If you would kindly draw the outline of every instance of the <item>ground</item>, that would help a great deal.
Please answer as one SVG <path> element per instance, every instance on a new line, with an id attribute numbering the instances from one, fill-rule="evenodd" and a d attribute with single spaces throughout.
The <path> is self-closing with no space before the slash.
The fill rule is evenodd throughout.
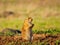
<path id="1" fill-rule="evenodd" d="M 29 43 L 31 42 L 26 41 L 22 41 L 21 36 L 15 36 L 17 35 L 13 36 L 0 36 L 0 45 L 34 45 L 32 44 L 39 45 L 60 45 L 60 40 L 59 42 L 60 38 L 60 34 L 54 35 L 42 34 L 33 34 L 34 39 L 33 40 L 31 44 Z"/>

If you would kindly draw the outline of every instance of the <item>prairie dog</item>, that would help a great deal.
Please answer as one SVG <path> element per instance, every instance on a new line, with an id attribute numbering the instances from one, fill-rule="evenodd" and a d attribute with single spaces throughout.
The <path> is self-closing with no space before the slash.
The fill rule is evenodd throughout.
<path id="1" fill-rule="evenodd" d="M 27 17 L 29 18 L 25 19 L 22 29 L 22 38 L 23 40 L 27 40 L 31 41 L 32 39 L 33 34 L 32 33 L 32 29 L 34 25 L 35 24 L 32 24 L 33 19 L 31 17 Z"/>

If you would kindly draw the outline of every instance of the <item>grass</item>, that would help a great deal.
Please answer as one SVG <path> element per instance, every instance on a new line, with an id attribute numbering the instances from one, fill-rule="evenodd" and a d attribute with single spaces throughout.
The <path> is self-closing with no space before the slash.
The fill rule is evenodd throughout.
<path id="1" fill-rule="evenodd" d="M 46 8 L 40 7 L 39 7 L 33 10 L 27 10 L 26 7 L 22 9 L 18 8 L 20 9 L 18 11 L 17 7 L 15 7 L 15 11 L 14 12 L 19 12 L 19 11 L 23 12 L 20 17 L 16 17 L 14 18 L 15 17 L 8 18 L 10 17 L 6 18 L 0 18 L 0 30 L 3 30 L 5 28 L 9 28 L 21 30 L 25 19 L 26 18 L 29 16 L 31 16 L 33 19 L 34 26 L 32 30 L 33 30 L 34 33 L 42 33 L 40 32 L 44 33 L 42 32 L 46 33 L 49 32 L 50 33 L 54 33 L 54 29 L 56 29 L 55 33 L 57 33 L 60 32 L 59 29 L 60 31 L 60 13 L 58 12 L 60 12 L 59 8 L 60 9 L 59 7 L 54 7 L 56 8 L 52 7 L 51 8 L 49 7 L 44 7 Z M 17 13 L 17 14 L 18 14 L 19 13 Z M 49 15 L 49 16 L 48 17 L 48 15 Z M 37 30 L 37 31 L 36 32 L 36 30 Z M 58 32 L 57 31 L 58 29 Z"/>
<path id="2" fill-rule="evenodd" d="M 60 21 L 58 17 L 58 19 L 54 18 L 53 20 L 53 18 L 47 19 L 49 18 L 45 19 L 40 19 L 39 17 L 37 18 L 38 17 L 34 18 L 33 22 L 35 25 L 33 29 L 34 30 L 46 30 L 50 28 L 59 28 L 60 26 Z M 16 19 L 18 18 L 11 20 L 4 19 L 2 20 L 0 19 L 1 20 L 0 23 L 0 27 L 1 29 L 6 28 L 10 28 L 21 29 L 21 28 L 23 24 L 24 20 L 20 19 Z"/>
<path id="3" fill-rule="evenodd" d="M 33 30 L 46 30 L 50 28 L 56 28 L 60 29 L 60 16 L 56 17 L 52 16 L 53 17 L 49 17 L 43 18 L 39 16 L 41 15 L 37 15 L 33 17 L 33 21 L 34 25 Z M 24 22 L 24 19 L 27 17 L 29 17 L 25 15 L 25 17 L 23 16 L 24 17 L 20 17 L 20 19 L 18 18 L 14 18 L 10 19 L 0 18 L 0 29 L 6 28 L 10 28 L 21 29 Z"/>

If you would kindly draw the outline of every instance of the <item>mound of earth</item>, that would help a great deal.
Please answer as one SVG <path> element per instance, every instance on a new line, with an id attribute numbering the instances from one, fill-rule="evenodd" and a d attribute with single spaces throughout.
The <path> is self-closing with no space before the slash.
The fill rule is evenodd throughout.
<path id="1" fill-rule="evenodd" d="M 53 35 L 43 34 L 33 34 L 33 39 L 31 44 L 34 44 L 32 43 L 37 42 L 38 44 L 38 42 L 42 43 L 43 42 L 47 43 L 47 45 L 56 45 L 56 41 L 59 40 L 60 41 L 60 35 L 60 34 Z M 14 35 L 16 36 L 0 36 L 0 45 L 4 45 L 12 43 L 12 45 L 15 44 L 13 45 L 22 45 L 23 40 L 22 42 L 21 36 L 20 36 Z M 58 45 L 60 45 L 60 42 L 59 42 L 58 41 Z M 29 41 L 25 41 L 23 42 L 28 42 Z M 29 45 L 28 43 L 27 45 Z M 16 43 L 17 43 L 18 44 L 16 44 Z M 43 43 L 43 45 L 44 45 L 44 44 Z"/>

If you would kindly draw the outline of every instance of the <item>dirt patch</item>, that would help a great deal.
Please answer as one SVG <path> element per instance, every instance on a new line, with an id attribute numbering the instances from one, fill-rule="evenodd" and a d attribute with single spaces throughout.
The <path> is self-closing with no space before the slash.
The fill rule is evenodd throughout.
<path id="1" fill-rule="evenodd" d="M 44 42 L 48 44 L 46 45 L 56 45 L 56 41 L 59 40 L 60 40 L 60 34 L 54 35 L 42 34 L 33 34 L 34 39 L 33 39 L 32 43 L 37 42 L 35 43 L 41 42 L 39 43 Z M 9 43 L 12 43 L 12 45 L 15 44 L 13 45 L 22 45 L 22 41 L 23 42 L 21 38 L 21 36 L 15 36 L 17 35 L 13 36 L 0 36 L 0 45 L 5 45 Z M 60 45 L 60 42 L 58 42 L 58 45 Z M 24 41 L 27 42 L 29 41 Z M 29 45 L 28 43 L 27 45 Z M 39 45 L 38 43 L 37 45 Z M 16 43 L 17 43 L 18 44 L 16 44 Z"/>

